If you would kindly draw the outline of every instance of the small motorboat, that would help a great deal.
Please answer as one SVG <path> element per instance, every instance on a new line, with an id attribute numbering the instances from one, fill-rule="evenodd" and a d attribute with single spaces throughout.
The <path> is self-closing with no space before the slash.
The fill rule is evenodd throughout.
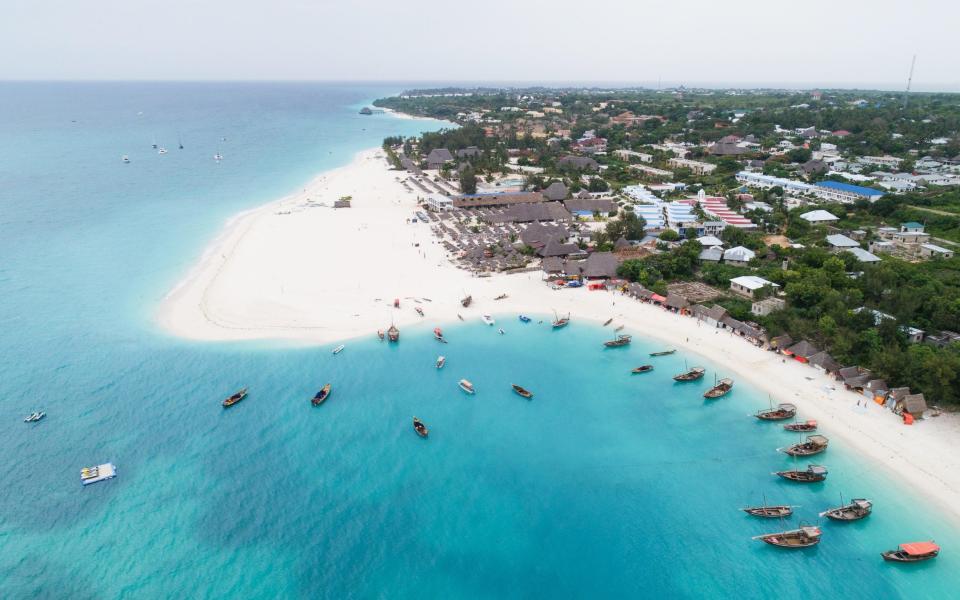
<path id="1" fill-rule="evenodd" d="M 444 367 L 446 358 L 442 355 L 437 357 L 436 363 L 436 367 L 437 369 L 441 369 Z"/>
<path id="2" fill-rule="evenodd" d="M 820 482 L 826 479 L 828 472 L 826 467 L 818 465 L 809 465 L 807 470 L 790 470 L 780 471 L 773 473 L 780 477 L 792 481 L 806 483 Z"/>
<path id="3" fill-rule="evenodd" d="M 422 317 L 424 316 L 424 312 L 421 307 L 417 306 L 416 308 L 415 306 L 415 311 Z"/>
<path id="4" fill-rule="evenodd" d="M 818 424 L 816 420 L 808 420 L 804 422 L 797 422 L 784 425 L 784 430 L 794 432 L 811 432 L 817 430 Z"/>
<path id="5" fill-rule="evenodd" d="M 511 384 L 512 390 L 519 395 L 527 399 L 532 399 L 533 393 L 524 388 L 520 386 L 515 384 Z"/>
<path id="6" fill-rule="evenodd" d="M 771 421 L 784 420 L 792 418 L 796 415 L 797 409 L 795 405 L 788 403 L 781 403 L 775 408 L 771 408 L 757 411 L 755 415 L 756 419 Z"/>
<path id="7" fill-rule="evenodd" d="M 677 349 L 673 349 L 669 350 L 661 351 L 650 353 L 651 358 L 652 357 L 656 357 L 670 355 L 675 353 Z"/>
<path id="8" fill-rule="evenodd" d="M 158 150 L 158 154 L 162 155 L 167 153 L 167 151 L 164 147 L 160 147 Z"/>
<path id="9" fill-rule="evenodd" d="M 616 332 L 618 332 L 624 329 L 626 327 L 623 325 L 619 325 L 613 330 Z"/>
<path id="10" fill-rule="evenodd" d="M 379 338 L 382 342 L 385 338 L 385 334 L 384 330 L 380 329 L 377 332 L 378 339 Z"/>
<path id="11" fill-rule="evenodd" d="M 809 456 L 818 454 L 823 452 L 828 448 L 829 440 L 825 436 L 819 435 L 808 435 L 805 442 L 794 444 L 788 447 L 777 450 L 793 456 Z"/>
<path id="12" fill-rule="evenodd" d="M 223 155 L 219 152 L 217 152 L 213 157 L 214 160 L 218 162 L 222 160 L 223 159 Z"/>
<path id="13" fill-rule="evenodd" d="M 764 506 L 746 507 L 739 509 L 750 515 L 765 518 L 783 518 L 791 516 L 793 512 L 792 506 L 788 505 L 762 505 Z"/>
<path id="14" fill-rule="evenodd" d="M 636 374 L 649 372 L 654 369 L 653 365 L 642 365 L 631 370 L 631 373 Z"/>
<path id="15" fill-rule="evenodd" d="M 611 318 L 609 319 L 603 323 L 604 328 L 605 327 L 610 324 L 613 320 L 613 318 Z"/>
<path id="16" fill-rule="evenodd" d="M 241 401 L 246 397 L 248 392 L 248 388 L 244 388 L 230 396 L 221 402 L 224 408 L 232 406 Z"/>
<path id="17" fill-rule="evenodd" d="M 420 420 L 416 417 L 413 417 L 413 427 L 415 431 L 420 437 L 425 438 L 429 436 L 429 431 L 426 425 Z"/>
<path id="18" fill-rule="evenodd" d="M 502 328 L 498 328 L 498 332 L 500 335 L 504 335 L 505 333 L 505 332 Z"/>
<path id="19" fill-rule="evenodd" d="M 45 412 L 41 411 L 37 411 L 32 413 L 23 419 L 23 421 L 28 423 L 31 422 L 35 422 L 39 421 L 45 417 Z"/>
<path id="20" fill-rule="evenodd" d="M 398 342 L 400 335 L 400 331 L 393 323 L 387 331 L 388 340 L 391 342 Z"/>
<path id="21" fill-rule="evenodd" d="M 475 389 L 472 383 L 466 379 L 462 379 L 458 382 L 458 386 L 465 392 L 469 394 L 475 394 Z"/>
<path id="22" fill-rule="evenodd" d="M 723 396 L 730 392 L 733 386 L 734 382 L 731 378 L 724 378 L 716 382 L 715 386 L 708 390 L 703 395 L 705 399 L 715 399 Z"/>
<path id="23" fill-rule="evenodd" d="M 609 348 L 612 347 L 621 347 L 631 344 L 632 336 L 628 335 L 620 334 L 622 335 L 617 335 L 615 339 L 604 342 L 604 346 Z"/>
<path id="24" fill-rule="evenodd" d="M 460 321 L 464 321 L 465 320 L 463 316 L 458 313 L 457 316 Z"/>
<path id="25" fill-rule="evenodd" d="M 130 160 L 128 156 L 127 155 L 123 155 L 122 158 L 122 162 L 126 163 L 130 163 Z"/>
<path id="26" fill-rule="evenodd" d="M 854 499 L 848 504 L 843 505 L 841 497 L 841 506 L 829 509 L 818 514 L 822 517 L 825 516 L 831 519 L 839 521 L 854 521 L 862 519 L 868 516 L 872 513 L 872 501 L 865 499 Z"/>
<path id="27" fill-rule="evenodd" d="M 705 371 L 704 367 L 695 366 L 682 373 L 678 374 L 673 377 L 674 381 L 683 382 L 692 381 L 700 379 L 704 376 Z"/>
<path id="28" fill-rule="evenodd" d="M 336 355 L 343 351 L 345 347 L 345 345 L 341 344 L 332 350 L 332 355 Z"/>
<path id="29" fill-rule="evenodd" d="M 880 553 L 884 560 L 896 562 L 918 562 L 928 560 L 934 558 L 939 554 L 940 548 L 937 544 L 932 541 L 899 544 L 898 550 L 890 550 Z"/>
<path id="30" fill-rule="evenodd" d="M 482 321 L 486 324 L 490 326 L 492 326 L 495 324 L 495 320 L 489 315 L 485 314 L 481 316 Z"/>
<path id="31" fill-rule="evenodd" d="M 528 323 L 531 321 L 531 318 L 522 314 L 520 316 L 519 314 L 519 319 L 521 322 Z"/>
<path id="32" fill-rule="evenodd" d="M 328 383 L 322 388 L 317 392 L 311 401 L 314 406 L 318 406 L 324 402 L 330 396 L 332 389 L 332 384 Z"/>
<path id="33" fill-rule="evenodd" d="M 505 299 L 509 296 L 505 293 L 504 293 L 495 297 L 494 300 L 498 301 L 501 300 Z"/>
<path id="34" fill-rule="evenodd" d="M 780 547 L 794 549 L 808 547 L 819 544 L 822 532 L 818 527 L 810 526 L 803 526 L 798 529 L 756 536 L 752 539 L 759 539 L 769 544 Z"/>

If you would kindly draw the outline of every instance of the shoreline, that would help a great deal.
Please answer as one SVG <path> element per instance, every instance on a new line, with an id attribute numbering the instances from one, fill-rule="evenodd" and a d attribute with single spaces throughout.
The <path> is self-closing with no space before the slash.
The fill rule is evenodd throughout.
<path id="1" fill-rule="evenodd" d="M 960 460 L 951 452 L 952 442 L 960 436 L 960 419 L 950 413 L 906 427 L 887 410 L 871 402 L 857 406 L 865 397 L 845 390 L 842 384 L 817 370 L 752 345 L 735 335 L 616 293 L 578 289 L 552 290 L 542 282 L 540 271 L 478 278 L 452 265 L 427 224 L 407 222 L 416 209 L 416 192 L 401 185 L 407 173 L 389 170 L 382 148 L 359 151 L 348 165 L 319 174 L 300 191 L 231 217 L 197 262 L 160 303 L 157 320 L 169 334 L 198 341 L 281 340 L 318 346 L 369 335 L 394 323 L 400 328 L 423 326 L 427 329 L 458 321 L 458 315 L 479 320 L 481 314 L 506 315 L 570 312 L 574 321 L 604 322 L 611 317 L 629 333 L 657 340 L 723 365 L 731 375 L 771 395 L 775 402 L 796 403 L 803 417 L 819 420 L 824 430 L 870 465 L 888 469 L 960 524 Z M 332 209 L 326 206 L 345 194 L 353 197 L 351 208 Z M 470 308 L 462 309 L 459 299 L 468 292 L 475 299 Z M 394 297 L 401 300 L 400 310 L 392 308 Z M 425 310 L 422 318 L 412 309 L 415 305 Z M 492 299 L 505 292 L 509 297 L 498 302 Z"/>

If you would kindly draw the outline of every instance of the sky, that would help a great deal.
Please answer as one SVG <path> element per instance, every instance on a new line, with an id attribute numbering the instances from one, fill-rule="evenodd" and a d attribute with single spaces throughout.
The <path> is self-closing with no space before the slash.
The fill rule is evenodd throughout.
<path id="1" fill-rule="evenodd" d="M 753 85 L 905 88 L 912 56 L 917 55 L 913 89 L 960 91 L 960 63 L 954 41 L 960 21 L 960 2 L 945 0 L 809 0 L 799 3 L 768 0 L 484 0 L 478 2 L 401 0 L 3 0 L 0 27 L 0 80 L 329 80 L 463 82 L 605 82 L 702 85 Z"/>

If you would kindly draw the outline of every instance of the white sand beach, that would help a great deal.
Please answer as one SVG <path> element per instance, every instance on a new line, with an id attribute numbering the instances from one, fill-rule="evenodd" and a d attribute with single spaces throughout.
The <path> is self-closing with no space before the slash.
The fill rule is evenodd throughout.
<path id="1" fill-rule="evenodd" d="M 841 446 L 854 450 L 863 462 L 863 468 L 890 472 L 892 485 L 910 485 L 953 517 L 960 520 L 960 459 L 952 447 L 960 435 L 960 420 L 949 414 L 905 426 L 891 412 L 865 400 L 816 370 L 754 346 L 728 333 L 621 295 L 603 291 L 553 290 L 543 283 L 539 272 L 478 278 L 453 266 L 425 223 L 408 223 L 416 208 L 416 194 L 399 183 L 407 174 L 389 170 L 381 149 L 360 152 L 348 166 L 322 174 L 300 192 L 235 217 L 201 257 L 197 266 L 161 303 L 158 318 L 163 328 L 175 335 L 196 340 L 279 339 L 318 344 L 373 334 L 393 323 L 407 332 L 412 326 L 431 329 L 457 320 L 458 313 L 470 321 L 485 313 L 516 319 L 517 314 L 571 313 L 573 320 L 605 321 L 610 317 L 628 333 L 662 339 L 664 346 L 703 355 L 726 366 L 737 381 L 746 381 L 771 394 L 774 400 L 797 403 L 802 417 L 820 420 L 822 429 Z M 336 198 L 352 195 L 352 208 L 331 209 Z M 465 310 L 458 301 L 468 292 L 475 303 Z M 394 297 L 401 300 L 400 310 L 392 308 Z M 424 318 L 415 313 L 415 306 L 423 309 Z"/>

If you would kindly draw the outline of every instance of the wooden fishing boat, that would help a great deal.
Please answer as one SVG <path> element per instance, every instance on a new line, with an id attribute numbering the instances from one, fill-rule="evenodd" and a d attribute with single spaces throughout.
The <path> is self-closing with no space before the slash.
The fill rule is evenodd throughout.
<path id="1" fill-rule="evenodd" d="M 669 350 L 661 351 L 650 353 L 651 358 L 652 357 L 656 357 L 670 355 L 675 353 L 677 349 L 673 349 Z"/>
<path id="2" fill-rule="evenodd" d="M 248 391 L 248 388 L 244 388 L 230 396 L 224 400 L 223 400 L 222 404 L 224 408 L 232 406 L 244 399 L 247 395 Z"/>
<path id="3" fill-rule="evenodd" d="M 562 328 L 568 325 L 570 321 L 570 314 L 563 318 L 559 317 L 555 314 L 555 319 L 552 323 L 552 328 L 557 329 Z"/>
<path id="4" fill-rule="evenodd" d="M 398 342 L 400 335 L 400 331 L 393 323 L 387 331 L 387 335 L 390 342 Z"/>
<path id="5" fill-rule="evenodd" d="M 377 332 L 378 337 L 382 342 L 385 338 L 385 334 L 384 330 L 380 329 Z"/>
<path id="6" fill-rule="evenodd" d="M 437 369 L 441 369 L 444 367 L 445 363 L 445 357 L 441 355 L 442 356 L 438 356 L 436 363 L 436 367 Z"/>
<path id="7" fill-rule="evenodd" d="M 475 394 L 475 389 L 472 383 L 466 379 L 462 379 L 458 382 L 458 386 L 465 392 L 469 394 Z"/>
<path id="8" fill-rule="evenodd" d="M 531 318 L 525 315 L 522 314 L 518 317 L 521 322 L 528 323 L 531 321 Z"/>
<path id="9" fill-rule="evenodd" d="M 322 388 L 317 392 L 311 401 L 314 406 L 318 406 L 324 402 L 330 396 L 332 389 L 332 384 L 328 383 Z"/>
<path id="10" fill-rule="evenodd" d="M 505 293 L 504 293 L 495 297 L 494 300 L 497 301 L 504 299 L 505 299 L 509 296 Z"/>
<path id="11" fill-rule="evenodd" d="M 604 328 L 605 327 L 610 324 L 613 320 L 613 318 L 611 318 L 609 319 L 603 323 Z"/>
<path id="12" fill-rule="evenodd" d="M 831 519 L 841 521 L 854 521 L 862 519 L 868 516 L 872 513 L 872 501 L 865 499 L 854 499 L 848 504 L 843 505 L 841 497 L 841 506 L 829 509 L 818 514 L 822 517 L 825 516 Z"/>
<path id="13" fill-rule="evenodd" d="M 820 482 L 826 479 L 828 472 L 826 467 L 819 465 L 808 465 L 807 470 L 789 470 L 774 472 L 780 477 L 792 481 L 804 483 Z"/>
<path id="14" fill-rule="evenodd" d="M 673 377 L 674 381 L 683 382 L 692 381 L 701 379 L 704 375 L 705 371 L 704 367 L 695 366 L 682 373 L 678 374 Z"/>
<path id="15" fill-rule="evenodd" d="M 620 347 L 625 346 L 630 344 L 633 336 L 627 335 L 617 335 L 615 339 L 603 343 L 605 347 Z"/>
<path id="16" fill-rule="evenodd" d="M 917 542 L 900 544 L 897 550 L 890 550 L 880 553 L 884 560 L 896 562 L 918 562 L 928 560 L 936 557 L 940 551 L 940 547 L 931 540 L 926 542 Z"/>
<path id="17" fill-rule="evenodd" d="M 520 386 L 515 384 L 511 384 L 512 389 L 519 395 L 527 399 L 532 399 L 533 393 Z"/>
<path id="18" fill-rule="evenodd" d="M 755 415 L 756 419 L 771 421 L 783 420 L 791 418 L 796 415 L 797 410 L 795 405 L 788 403 L 781 403 L 775 408 L 771 408 L 757 411 Z"/>
<path id="19" fill-rule="evenodd" d="M 828 448 L 829 440 L 825 436 L 819 435 L 809 435 L 804 442 L 795 444 L 785 448 L 777 449 L 793 456 L 809 456 L 818 454 L 823 452 Z"/>
<path id="20" fill-rule="evenodd" d="M 802 526 L 798 529 L 756 536 L 751 539 L 759 539 L 771 545 L 780 547 L 793 549 L 809 547 L 818 544 L 821 538 L 822 532 L 818 527 L 810 526 Z"/>
<path id="21" fill-rule="evenodd" d="M 416 417 L 413 417 L 413 427 L 415 431 L 420 437 L 425 438 L 429 436 L 429 431 L 426 425 L 420 420 Z"/>
<path id="22" fill-rule="evenodd" d="M 417 306 L 416 308 L 415 306 L 415 311 L 422 317 L 424 316 L 424 312 L 421 307 Z"/>
<path id="23" fill-rule="evenodd" d="M 792 506 L 788 505 L 762 505 L 764 506 L 746 507 L 739 509 L 750 515 L 765 518 L 783 518 L 791 516 L 793 512 Z"/>
<path id="24" fill-rule="evenodd" d="M 458 313 L 457 315 L 459 320 L 462 321 L 466 320 Z"/>
<path id="25" fill-rule="evenodd" d="M 441 328 L 437 327 L 433 330 L 433 331 L 435 339 L 438 341 L 445 342 Z"/>
<path id="26" fill-rule="evenodd" d="M 816 431 L 818 424 L 816 420 L 808 420 L 804 422 L 796 422 L 784 425 L 784 430 L 795 432 L 809 432 Z"/>
<path id="27" fill-rule="evenodd" d="M 642 365 L 631 370 L 631 373 L 636 374 L 649 372 L 654 369 L 653 365 Z"/>
<path id="28" fill-rule="evenodd" d="M 703 397 L 707 399 L 714 399 L 722 397 L 731 391 L 734 383 L 732 379 L 728 378 L 718 380 L 715 385 L 704 393 Z"/>
<path id="29" fill-rule="evenodd" d="M 462 306 L 465 308 L 469 307 L 472 302 L 472 296 L 470 295 L 466 295 L 461 301 Z"/>

